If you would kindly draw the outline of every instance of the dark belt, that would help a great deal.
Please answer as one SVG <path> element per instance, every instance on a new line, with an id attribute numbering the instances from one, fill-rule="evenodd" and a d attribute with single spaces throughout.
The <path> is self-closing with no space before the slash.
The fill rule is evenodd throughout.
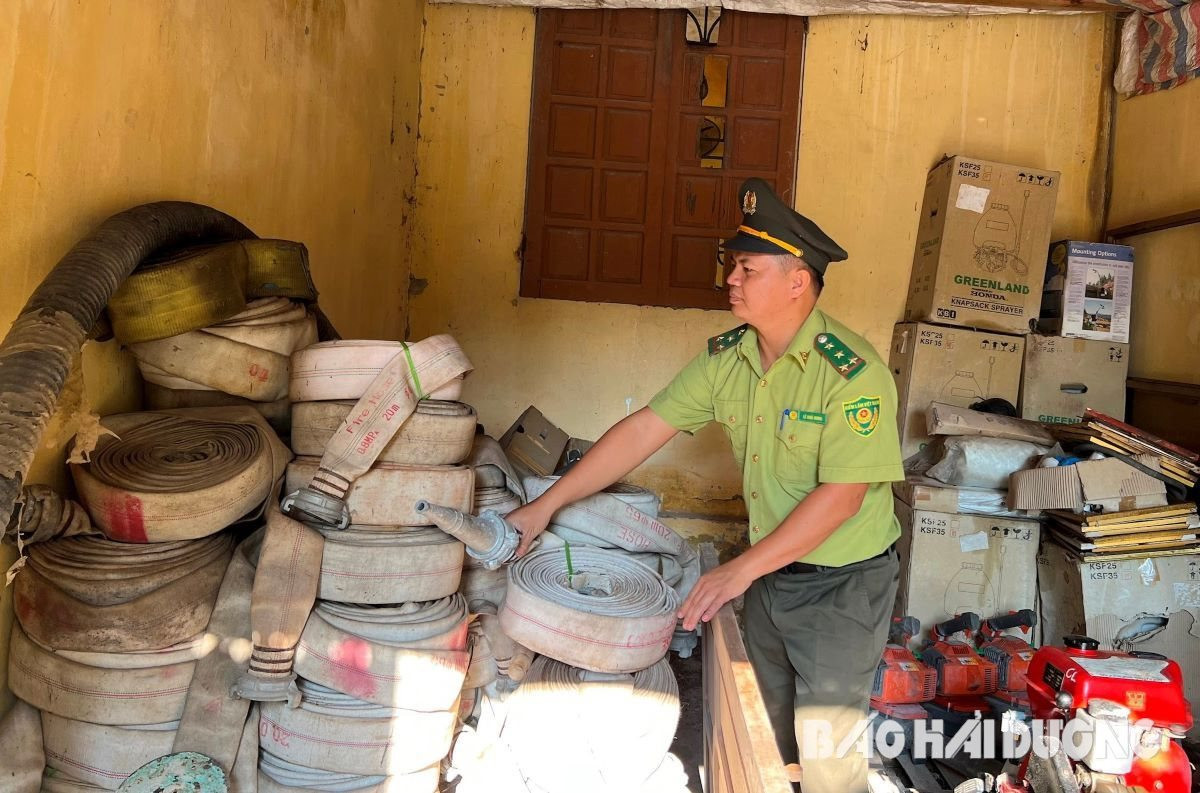
<path id="1" fill-rule="evenodd" d="M 779 569 L 776 573 L 790 575 L 795 574 L 816 573 L 830 571 L 838 571 L 852 569 L 857 566 L 876 559 L 882 558 L 894 552 L 896 547 L 895 542 L 887 548 L 875 556 L 842 566 L 833 566 L 819 565 L 801 562 L 793 562 Z"/>

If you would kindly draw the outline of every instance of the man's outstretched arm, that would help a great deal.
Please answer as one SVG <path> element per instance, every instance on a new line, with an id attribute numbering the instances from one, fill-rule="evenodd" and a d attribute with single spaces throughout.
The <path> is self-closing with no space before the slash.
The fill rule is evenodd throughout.
<path id="1" fill-rule="evenodd" d="M 505 516 L 522 534 L 516 555 L 523 556 L 537 536 L 544 531 L 556 511 L 566 505 L 602 490 L 630 472 L 666 444 L 678 431 L 649 408 L 642 408 L 611 427 L 575 465 L 545 493 L 528 504 Z"/>

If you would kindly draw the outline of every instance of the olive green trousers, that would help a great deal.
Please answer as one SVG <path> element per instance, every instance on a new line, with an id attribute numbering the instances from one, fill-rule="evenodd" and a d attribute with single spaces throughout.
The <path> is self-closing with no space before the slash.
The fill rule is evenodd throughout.
<path id="1" fill-rule="evenodd" d="M 824 568 L 798 573 L 774 572 L 755 581 L 746 593 L 743 617 L 747 649 L 784 762 L 802 765 L 802 793 L 867 793 L 867 759 L 855 737 L 866 721 L 871 687 L 887 636 L 899 579 L 899 564 L 894 548 L 883 555 L 841 568 Z"/>

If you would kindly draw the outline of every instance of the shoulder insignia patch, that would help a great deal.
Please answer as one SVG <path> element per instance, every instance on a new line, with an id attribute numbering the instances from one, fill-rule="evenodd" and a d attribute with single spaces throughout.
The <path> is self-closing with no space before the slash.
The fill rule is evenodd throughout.
<path id="1" fill-rule="evenodd" d="M 749 327 L 748 323 L 742 325 L 711 338 L 707 342 L 709 355 L 715 355 L 737 344 Z"/>
<path id="2" fill-rule="evenodd" d="M 847 380 L 851 380 L 865 368 L 867 364 L 865 360 L 858 356 L 832 333 L 825 332 L 817 335 L 814 340 L 814 349 L 831 364 L 840 375 Z"/>

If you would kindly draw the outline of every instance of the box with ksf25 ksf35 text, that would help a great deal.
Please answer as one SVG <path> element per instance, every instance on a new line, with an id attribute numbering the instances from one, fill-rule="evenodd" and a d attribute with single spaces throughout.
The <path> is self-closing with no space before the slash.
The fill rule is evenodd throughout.
<path id="1" fill-rule="evenodd" d="M 920 217 L 905 320 L 922 320 L 1022 334 L 1037 320 L 1041 303 L 1043 277 L 1060 175 L 1056 172 L 962 157 L 950 157 L 939 164 L 929 173 Z"/>

